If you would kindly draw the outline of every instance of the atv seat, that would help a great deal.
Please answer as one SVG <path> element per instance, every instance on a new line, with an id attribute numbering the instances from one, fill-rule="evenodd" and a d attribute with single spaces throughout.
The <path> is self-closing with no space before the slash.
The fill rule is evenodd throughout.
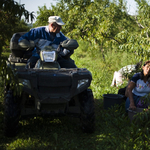
<path id="1" fill-rule="evenodd" d="M 25 60 L 30 58 L 32 54 L 32 52 L 30 49 L 29 51 L 26 49 L 21 48 L 18 44 L 18 41 L 20 37 L 26 33 L 27 32 L 20 32 L 13 34 L 13 35 L 10 41 L 10 47 L 11 53 L 10 58 L 9 56 L 10 61 L 15 62 L 17 61 L 17 63 L 19 59 L 21 60 Z"/>

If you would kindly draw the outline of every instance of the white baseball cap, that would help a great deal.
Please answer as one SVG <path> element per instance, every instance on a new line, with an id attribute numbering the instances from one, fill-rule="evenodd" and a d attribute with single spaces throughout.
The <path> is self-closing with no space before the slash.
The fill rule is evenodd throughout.
<path id="1" fill-rule="evenodd" d="M 48 22 L 51 23 L 55 22 L 59 25 L 65 25 L 65 24 L 59 16 L 51 16 L 48 18 Z"/>

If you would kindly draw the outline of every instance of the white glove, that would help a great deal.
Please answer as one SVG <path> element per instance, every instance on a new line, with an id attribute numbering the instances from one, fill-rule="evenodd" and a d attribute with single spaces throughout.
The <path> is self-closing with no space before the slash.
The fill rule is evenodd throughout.
<path id="1" fill-rule="evenodd" d="M 70 51 L 66 49 L 64 49 L 60 54 L 63 56 L 66 56 L 69 52 L 70 54 Z"/>

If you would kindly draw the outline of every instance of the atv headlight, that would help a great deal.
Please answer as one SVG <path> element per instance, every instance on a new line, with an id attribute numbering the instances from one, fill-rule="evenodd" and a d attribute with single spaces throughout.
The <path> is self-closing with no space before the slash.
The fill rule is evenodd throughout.
<path id="1" fill-rule="evenodd" d="M 29 80 L 23 79 L 19 79 L 19 85 L 24 86 L 28 88 L 31 88 L 31 85 Z"/>
<path id="2" fill-rule="evenodd" d="M 56 52 L 54 51 L 41 51 L 41 60 L 47 62 L 54 62 L 56 59 Z"/>
<path id="3" fill-rule="evenodd" d="M 84 85 L 86 85 L 89 81 L 89 79 L 80 79 L 82 80 L 78 80 L 78 83 L 77 88 L 79 88 Z"/>

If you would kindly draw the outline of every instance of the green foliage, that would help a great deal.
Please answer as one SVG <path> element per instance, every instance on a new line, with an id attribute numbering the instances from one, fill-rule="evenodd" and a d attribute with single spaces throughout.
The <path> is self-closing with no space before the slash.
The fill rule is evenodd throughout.
<path id="1" fill-rule="evenodd" d="M 34 18 L 35 17 L 33 13 L 34 12 L 30 13 L 25 9 L 24 5 L 21 5 L 16 2 L 13 0 L 1 0 L 0 3 L 0 16 L 1 20 L 0 24 L 1 28 L 0 29 L 0 57 L 2 52 L 2 48 L 8 41 L 9 38 L 9 41 L 12 35 L 16 30 L 14 29 L 19 29 L 17 28 L 21 25 L 23 25 L 23 21 L 21 22 L 19 22 L 19 21 L 23 15 L 25 17 L 25 21 L 29 21 L 29 16 L 32 22 Z"/>
<path id="2" fill-rule="evenodd" d="M 0 29 L 0 56 L 2 52 L 2 45 L 3 47 L 6 43 L 9 38 L 10 40 L 10 38 L 14 32 L 15 26 L 17 26 L 19 21 L 21 18 L 21 16 L 24 16 L 26 21 L 29 21 L 29 16 L 32 22 L 34 18 L 34 16 L 33 12 L 31 13 L 30 13 L 25 9 L 24 5 L 21 5 L 16 2 L 13 0 L 1 0 L 0 3 L 0 18 L 2 18 L 0 24 L 1 28 Z"/>
<path id="3" fill-rule="evenodd" d="M 54 14 L 54 12 L 50 10 L 49 11 L 45 5 L 41 7 L 37 7 L 39 8 L 39 11 L 37 11 L 38 17 L 37 15 L 37 20 L 33 25 L 33 27 L 36 27 L 46 25 L 48 24 L 48 18 L 49 16 L 53 16 Z"/>
<path id="4" fill-rule="evenodd" d="M 98 149 L 114 149 L 118 150 L 122 149 L 129 150 L 150 149 L 149 118 L 149 113 L 143 112 L 137 115 L 138 123 L 130 122 L 124 109 L 124 104 L 121 106 L 116 106 L 106 111 L 103 108 L 103 94 L 113 93 L 117 93 L 119 88 L 125 86 L 126 82 L 121 87 L 110 87 L 113 77 L 113 73 L 123 67 L 130 64 L 135 64 L 140 61 L 148 60 L 150 56 L 149 35 L 150 33 L 149 28 L 150 20 L 149 22 L 150 8 L 148 4 L 145 0 L 135 0 L 139 6 L 138 15 L 136 16 L 130 16 L 127 12 L 125 1 L 121 0 L 117 1 L 101 0 L 96 0 L 92 1 L 88 0 L 59 0 L 56 6 L 51 5 L 49 9 L 45 6 L 39 7 L 37 20 L 34 25 L 34 27 L 47 25 L 48 17 L 54 15 L 59 15 L 66 24 L 62 29 L 62 32 L 70 38 L 76 39 L 79 43 L 79 47 L 72 56 L 79 68 L 86 68 L 91 71 L 93 78 L 91 85 L 96 101 L 96 132 L 91 135 L 84 134 L 80 132 L 79 127 L 74 125 L 80 123 L 76 120 L 69 121 L 71 120 L 65 117 L 61 120 L 57 121 L 58 119 L 51 120 L 50 118 L 46 119 L 39 117 L 32 119 L 20 121 L 23 127 L 18 137 L 11 140 L 2 136 L 2 125 L 0 125 L 0 149 L 36 149 L 62 149 Z M 0 25 L 2 27 L 0 30 L 0 48 L 10 41 L 10 34 L 17 30 L 13 28 L 16 24 L 19 26 L 19 19 L 21 15 L 29 16 L 30 13 L 26 13 L 23 5 L 21 6 L 17 3 L 11 0 L 7 1 L 2 0 L 0 3 L 0 16 L 2 18 Z M 7 63 L 0 63 L 0 72 L 2 69 L 1 80 L 5 77 L 6 74 L 10 74 L 8 82 L 17 79 L 13 76 L 14 72 L 5 68 Z M 0 124 L 2 124 L 3 112 L 0 110 Z M 12 82 L 13 88 L 19 87 L 16 80 L 16 82 Z M 3 83 L 0 82 L 0 89 L 3 94 Z M 2 101 L 2 94 L 0 104 L 0 108 L 3 108 Z M 26 24 L 20 22 L 24 28 Z M 9 30 L 4 30 L 3 27 L 4 27 Z M 28 16 L 24 18 L 28 20 Z M 16 28 L 18 30 L 22 29 Z"/>
<path id="5" fill-rule="evenodd" d="M 21 90 L 21 86 L 19 84 L 18 78 L 16 72 L 16 70 L 13 71 L 9 66 L 9 64 L 10 62 L 6 60 L 6 57 L 0 57 L 2 58 L 1 61 L 0 69 L 1 71 L 1 77 L 0 75 L 2 82 L 3 80 L 3 85 L 5 85 L 4 87 L 6 88 L 7 85 L 7 88 L 15 90 L 14 91 L 14 95 L 20 95 L 21 93 L 20 94 Z"/>
<path id="6" fill-rule="evenodd" d="M 12 33 L 21 32 L 26 32 L 30 30 L 30 28 L 26 22 L 22 19 L 21 21 L 17 22 L 16 23 L 16 27 L 14 28 L 14 32 Z"/>
<path id="7" fill-rule="evenodd" d="M 134 59 L 134 55 L 130 55 L 126 52 L 116 52 L 116 50 L 109 51 L 103 55 L 103 52 L 97 50 L 97 49 L 87 42 L 80 40 L 79 43 L 79 48 L 75 50 L 74 54 L 72 55 L 72 59 L 75 60 L 77 67 L 82 68 L 86 68 L 91 71 L 93 79 L 91 85 L 91 87 L 94 93 L 94 97 L 97 99 L 101 98 L 103 94 L 112 93 L 117 93 L 119 86 L 118 88 L 110 87 L 113 77 L 114 71 L 118 71 L 121 68 L 129 64 L 137 64 L 136 59 Z M 120 88 L 125 86 L 126 85 L 122 85 Z M 127 83 L 126 81 L 125 84 Z M 120 60 L 121 58 L 121 62 Z"/>
<path id="8" fill-rule="evenodd" d="M 0 3 L 0 19 L 1 17 L 0 26 L 1 26 L 0 31 L 0 75 L 5 83 L 6 84 L 12 82 L 9 86 L 11 86 L 11 88 L 16 89 L 16 93 L 18 92 L 18 88 L 16 87 L 19 87 L 17 82 L 18 82 L 16 78 L 11 70 L 6 64 L 6 58 L 2 56 L 2 50 L 6 48 L 7 49 L 8 44 L 14 32 L 18 32 L 30 30 L 25 22 L 26 21 L 30 22 L 29 21 L 29 17 L 33 22 L 34 16 L 33 12 L 31 13 L 30 13 L 25 9 L 24 5 L 21 5 L 16 2 L 13 0 L 1 0 Z M 20 21 L 20 20 L 23 15 L 25 17 L 25 21 Z"/>
<path id="9" fill-rule="evenodd" d="M 59 15 L 67 25 L 63 26 L 62 32 L 70 38 L 74 38 L 79 40 L 81 39 L 88 42 L 92 44 L 98 53 L 100 48 L 104 56 L 110 49 L 114 49 L 121 52 L 126 51 L 131 53 L 135 55 L 137 62 L 140 61 L 149 59 L 149 36 L 148 38 L 149 31 L 148 24 L 149 20 L 143 17 L 148 14 L 149 10 L 149 6 L 146 2 L 147 10 L 142 10 L 145 4 L 145 3 L 139 2 L 142 13 L 141 13 L 135 17 L 127 14 L 126 3 L 122 0 L 118 2 L 114 1 L 111 2 L 106 0 L 104 1 L 100 1 L 94 0 L 96 1 L 85 0 L 81 1 L 75 0 L 60 0 L 55 7 L 52 5 L 50 9 L 45 8 L 47 6 L 39 7 L 39 13 L 38 11 L 39 16 L 37 17 L 37 21 L 34 26 L 45 24 L 47 24 L 47 18 L 51 15 Z M 143 23 L 142 30 L 138 23 Z"/>

